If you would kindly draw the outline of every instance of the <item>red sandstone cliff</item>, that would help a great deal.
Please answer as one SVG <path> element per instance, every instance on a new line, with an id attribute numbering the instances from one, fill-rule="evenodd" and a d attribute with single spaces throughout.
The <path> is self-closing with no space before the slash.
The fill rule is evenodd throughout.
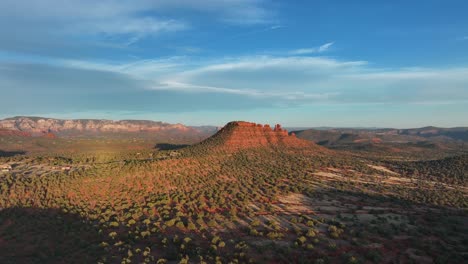
<path id="1" fill-rule="evenodd" d="M 160 122 L 141 120 L 122 120 L 118 121 L 94 119 L 78 119 L 74 120 L 70 119 L 59 119 L 36 117 L 13 117 L 0 120 L 0 129 L 6 129 L 27 132 L 32 134 L 41 135 L 48 132 L 51 132 L 55 134 L 60 133 L 73 131 L 82 133 L 85 132 L 155 132 L 177 132 L 196 133 L 198 130 L 179 124 L 171 124 Z"/>
<path id="2" fill-rule="evenodd" d="M 215 135 L 200 143 L 202 145 L 206 145 L 229 150 L 234 150 L 259 147 L 275 147 L 279 146 L 290 147 L 309 147 L 316 146 L 315 144 L 308 141 L 296 138 L 294 134 L 289 135 L 287 130 L 283 129 L 279 123 L 272 128 L 268 125 L 265 125 L 241 121 L 235 121 L 229 123 L 216 133 Z"/>

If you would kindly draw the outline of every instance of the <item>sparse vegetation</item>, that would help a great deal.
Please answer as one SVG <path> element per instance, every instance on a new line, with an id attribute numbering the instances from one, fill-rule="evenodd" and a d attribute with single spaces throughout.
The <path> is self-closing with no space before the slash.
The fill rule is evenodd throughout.
<path id="1" fill-rule="evenodd" d="M 441 262 L 463 263 L 465 259 L 462 253 L 466 245 L 467 219 L 466 189 L 457 183 L 462 183 L 466 156 L 457 158 L 452 162 L 454 174 L 449 173 L 447 166 L 428 166 L 424 163 L 389 165 L 382 160 L 379 165 L 384 164 L 397 174 L 386 173 L 368 166 L 376 160 L 316 148 L 275 146 L 228 150 L 204 144 L 177 150 L 158 151 L 148 150 L 114 152 L 113 156 L 100 157 L 83 153 L 23 155 L 0 158 L 1 163 L 13 164 L 13 169 L 0 175 L 0 240 L 5 246 L 0 247 L 0 263 L 28 263 L 33 262 L 66 263 L 192 263 L 247 263 L 251 262 L 298 263 L 310 262 L 319 263 L 337 262 L 344 263 L 379 263 L 384 259 L 393 262 L 412 262 L 418 256 Z M 432 175 L 410 179 L 417 168 L 419 176 Z M 152 159 L 139 157 L 153 152 Z M 71 166 L 69 170 L 56 169 L 64 166 Z"/>

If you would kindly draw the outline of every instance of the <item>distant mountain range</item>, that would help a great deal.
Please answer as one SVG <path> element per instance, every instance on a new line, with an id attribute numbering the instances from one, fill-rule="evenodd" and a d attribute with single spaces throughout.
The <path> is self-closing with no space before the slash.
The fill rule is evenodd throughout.
<path id="1" fill-rule="evenodd" d="M 185 131 L 190 130 L 190 128 L 181 124 L 171 124 L 160 122 L 141 120 L 123 120 L 117 121 L 97 119 L 82 119 L 70 120 L 36 117 L 14 117 L 0 120 L 0 128 L 20 131 L 32 133 L 52 132 L 57 133 L 68 131 L 93 132 L 142 132 L 151 131 L 172 130 Z"/>
<path id="2" fill-rule="evenodd" d="M 117 121 L 101 119 L 61 119 L 38 117 L 19 116 L 0 120 L 0 136 L 42 136 L 51 133 L 60 136 L 125 134 L 130 133 L 134 134 L 180 138 L 185 137 L 194 142 L 203 140 L 216 133 L 220 128 L 213 126 L 188 126 L 181 124 L 172 124 L 158 121 L 140 120 L 121 120 Z M 408 129 L 376 128 L 322 128 L 304 129 L 293 131 L 298 138 L 309 140 L 321 145 L 329 146 L 347 144 L 358 144 L 367 143 L 371 144 L 388 143 L 444 142 L 468 142 L 468 127 L 442 128 L 429 126 L 421 128 Z"/>
<path id="3" fill-rule="evenodd" d="M 60 136 L 97 135 L 111 135 L 126 134 L 130 133 L 134 134 L 147 135 L 153 137 L 163 137 L 184 138 L 194 142 L 201 140 L 210 136 L 217 131 L 217 127 L 192 127 L 181 124 L 172 124 L 161 122 L 142 120 L 122 120 L 116 121 L 100 119 L 60 119 L 37 117 L 30 117 L 20 116 L 0 120 L 0 135 L 31 136 L 43 136 L 51 133 Z"/>
<path id="4" fill-rule="evenodd" d="M 321 145 L 336 145 L 343 144 L 366 143 L 371 143 L 375 144 L 384 143 L 411 143 L 427 141 L 436 142 L 451 142 L 455 141 L 462 142 L 468 142 L 468 127 L 442 128 L 434 127 L 428 127 L 409 129 L 393 129 L 389 128 L 381 129 L 356 129 L 340 128 L 318 129 L 310 129 L 294 131 L 297 137 L 313 141 Z"/>

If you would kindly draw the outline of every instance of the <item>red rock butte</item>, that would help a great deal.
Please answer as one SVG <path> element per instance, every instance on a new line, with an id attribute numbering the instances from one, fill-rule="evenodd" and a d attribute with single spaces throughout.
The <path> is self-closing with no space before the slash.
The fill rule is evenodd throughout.
<path id="1" fill-rule="evenodd" d="M 265 125 L 241 121 L 234 121 L 227 124 L 214 135 L 201 143 L 203 145 L 209 145 L 223 148 L 224 149 L 233 150 L 260 147 L 273 147 L 277 146 L 292 147 L 310 147 L 316 145 L 313 143 L 305 140 L 299 139 L 293 134 L 289 135 L 287 130 L 283 129 L 279 123 L 272 128 L 270 125 Z"/>

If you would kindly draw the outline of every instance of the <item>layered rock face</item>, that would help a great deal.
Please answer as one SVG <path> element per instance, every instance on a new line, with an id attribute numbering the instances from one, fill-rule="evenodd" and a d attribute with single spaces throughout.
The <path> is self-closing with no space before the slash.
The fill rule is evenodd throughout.
<path id="1" fill-rule="evenodd" d="M 17 117 L 0 120 L 0 129 L 6 129 L 14 131 L 19 131 L 37 134 L 42 134 L 51 132 L 56 133 L 71 131 L 78 132 L 145 132 L 168 131 L 188 132 L 192 129 L 181 124 L 170 124 L 161 122 L 132 120 L 123 120 L 119 121 L 105 120 L 81 119 L 82 120 L 65 120 L 48 118 L 32 117 Z"/>
<path id="2" fill-rule="evenodd" d="M 272 129 L 269 125 L 265 125 L 241 121 L 235 121 L 229 123 L 213 136 L 202 143 L 202 144 L 215 146 L 230 150 L 258 147 L 273 147 L 277 146 L 296 147 L 309 147 L 316 144 L 303 140 L 299 139 L 293 134 L 289 135 L 287 130 L 283 129 L 279 124 L 275 125 Z"/>

